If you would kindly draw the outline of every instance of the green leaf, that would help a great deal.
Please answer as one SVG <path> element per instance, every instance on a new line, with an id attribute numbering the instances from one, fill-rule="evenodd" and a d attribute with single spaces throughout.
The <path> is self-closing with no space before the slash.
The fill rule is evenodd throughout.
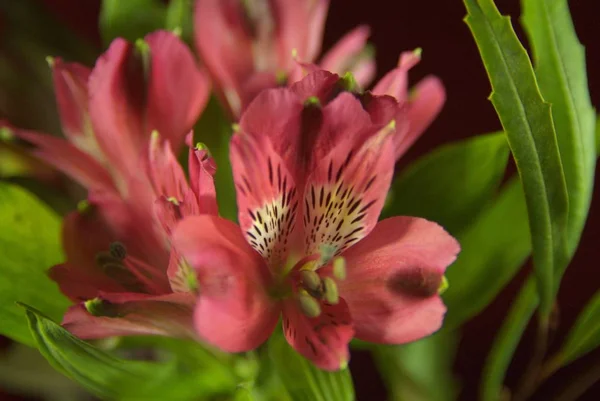
<path id="1" fill-rule="evenodd" d="M 348 368 L 335 372 L 328 372 L 319 369 L 289 346 L 282 333 L 277 332 L 271 338 L 268 343 L 269 354 L 282 381 L 293 401 L 354 401 L 354 391 L 351 377 Z"/>
<path id="2" fill-rule="evenodd" d="M 63 260 L 60 242 L 61 219 L 47 207 L 26 191 L 14 185 L 0 182 L 0 220 L 2 224 L 0 237 L 0 291 L 0 333 L 17 341 L 30 345 L 34 344 L 21 309 L 16 305 L 17 301 L 26 302 L 45 311 L 49 315 L 59 320 L 70 303 L 61 293 L 56 285 L 46 275 L 47 269 Z"/>
<path id="3" fill-rule="evenodd" d="M 515 178 L 508 182 L 494 201 L 467 230 L 458 235 L 458 239 L 461 246 L 461 251 L 456 262 L 447 270 L 446 275 L 450 286 L 442 296 L 448 308 L 444 324 L 444 328 L 456 328 L 463 322 L 485 308 L 515 275 L 531 252 L 531 245 L 525 201 L 520 181 Z"/>
<path id="4" fill-rule="evenodd" d="M 99 24 L 103 40 L 106 46 L 113 40 L 118 37 L 122 37 L 131 42 L 143 37 L 148 33 L 163 28 L 166 21 L 166 6 L 161 0 L 103 0 L 102 5 Z"/>
<path id="5" fill-rule="evenodd" d="M 567 238 L 569 257 L 575 252 L 587 217 L 592 195 L 596 160 L 595 143 L 595 112 L 590 101 L 587 78 L 584 48 L 579 42 L 571 19 L 567 0 L 522 0 L 523 14 L 523 24 L 528 34 L 534 55 L 535 70 L 541 93 L 546 100 L 552 104 L 552 114 L 569 197 L 569 213 L 567 229 Z M 559 281 L 562 273 L 559 269 L 557 273 Z M 565 268 L 566 264 L 558 267 Z"/>
<path id="6" fill-rule="evenodd" d="M 166 17 L 166 29 L 173 31 L 179 30 L 182 39 L 191 45 L 193 37 L 193 0 L 171 0 L 168 6 Z"/>
<path id="7" fill-rule="evenodd" d="M 564 365 L 578 358 L 597 347 L 600 346 L 600 292 L 598 290 L 580 314 L 569 333 L 560 354 Z"/>
<path id="8" fill-rule="evenodd" d="M 457 345 L 454 336 L 448 332 L 439 332 L 431 336 L 412 343 L 398 346 L 378 345 L 373 348 L 374 356 L 389 393 L 389 401 L 447 401 L 457 399 L 458 388 L 452 376 L 452 363 Z"/>
<path id="9" fill-rule="evenodd" d="M 496 337 L 486 360 L 482 375 L 481 396 L 481 401 L 496 401 L 500 400 L 503 387 L 504 378 L 509 365 L 515 350 L 538 304 L 538 298 L 536 292 L 536 282 L 532 279 L 528 279 L 521 290 L 516 300 L 512 300 L 512 305 L 507 316 L 504 320 L 501 328 Z"/>
<path id="10" fill-rule="evenodd" d="M 220 215 L 232 221 L 237 221 L 237 213 L 236 196 L 232 173 L 231 165 L 229 161 L 229 143 L 232 132 L 232 126 L 217 98 L 213 96 L 210 99 L 200 119 L 196 124 L 194 128 L 194 143 L 200 142 L 207 145 L 217 165 L 217 170 L 215 178 L 215 183 Z"/>
<path id="11" fill-rule="evenodd" d="M 135 361 L 122 359 L 99 349 L 77 338 L 33 308 L 25 306 L 27 315 L 32 333 L 43 356 L 58 370 L 74 380 L 88 390 L 102 399 L 119 400 L 165 399 L 174 400 L 196 400 L 204 396 L 231 394 L 235 389 L 236 383 L 227 366 L 214 363 L 206 366 L 182 366 L 175 360 L 160 362 Z"/>
<path id="12" fill-rule="evenodd" d="M 501 15 L 492 0 L 464 0 L 469 15 L 465 19 L 476 41 L 493 88 L 491 99 L 506 133 L 523 184 L 528 211 L 532 242 L 534 268 L 540 300 L 540 311 L 543 321 L 547 319 L 551 311 L 554 297 L 554 272 L 562 269 L 566 260 L 566 244 L 564 236 L 568 213 L 568 202 L 565 182 L 549 105 L 541 97 L 529 57 L 513 30 L 508 18 Z"/>
<path id="13" fill-rule="evenodd" d="M 503 132 L 479 136 L 440 147 L 418 160 L 401 173 L 400 177 L 394 182 L 389 207 L 384 210 L 383 217 L 398 215 L 418 216 L 437 222 L 454 235 L 469 225 L 490 199 L 500 183 L 507 163 L 509 150 Z"/>

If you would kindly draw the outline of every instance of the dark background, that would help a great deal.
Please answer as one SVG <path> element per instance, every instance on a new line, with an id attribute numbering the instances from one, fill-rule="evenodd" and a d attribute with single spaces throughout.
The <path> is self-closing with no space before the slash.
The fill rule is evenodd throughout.
<path id="1" fill-rule="evenodd" d="M 441 144 L 482 133 L 496 131 L 501 127 L 491 103 L 486 99 L 490 93 L 489 83 L 474 42 L 463 19 L 465 11 L 461 0 L 420 1 L 332 0 L 326 30 L 324 49 L 329 48 L 345 33 L 359 24 L 369 24 L 372 30 L 372 41 L 377 51 L 378 77 L 395 66 L 399 52 L 419 47 L 423 48 L 423 60 L 411 75 L 412 83 L 430 73 L 440 76 L 446 87 L 448 100 L 441 114 L 428 131 L 412 148 L 401 162 L 401 166 Z M 600 235 L 600 179 L 596 178 L 595 193 L 588 222 L 578 251 L 564 278 L 559 295 L 559 324 L 551 344 L 550 353 L 557 349 L 580 310 L 599 287 L 600 273 L 597 260 Z M 465 325 L 454 372 L 462 385 L 461 400 L 475 400 L 484 360 L 500 325 L 529 268 L 528 265 L 485 311 Z M 570 0 L 571 10 L 579 38 L 586 48 L 590 89 L 593 103 L 597 108 L 600 103 L 600 30 L 597 19 L 600 8 L 594 0 Z M 97 24 L 98 0 L 38 0 L 56 18 L 100 48 Z M 385 399 L 385 390 L 368 355 L 358 352 L 353 358 L 351 365 L 359 400 L 378 401 Z M 560 371 L 537 391 L 534 400 L 551 400 L 572 380 L 595 365 L 600 364 L 600 351 L 596 350 Z M 510 388 L 517 383 L 527 364 L 533 343 L 533 332 L 530 326 L 509 369 L 506 382 Z M 520 9 L 518 0 L 495 0 L 502 13 L 511 15 L 518 35 L 525 42 L 525 36 L 518 25 Z M 596 384 L 581 400 L 600 400 L 600 384 Z"/>

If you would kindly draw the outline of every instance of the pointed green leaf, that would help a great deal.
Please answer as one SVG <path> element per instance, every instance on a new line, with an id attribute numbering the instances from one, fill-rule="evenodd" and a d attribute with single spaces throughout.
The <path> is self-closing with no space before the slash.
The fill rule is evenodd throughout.
<path id="1" fill-rule="evenodd" d="M 578 40 L 571 18 L 567 0 L 522 0 L 523 14 L 523 24 L 528 34 L 534 55 L 536 77 L 543 97 L 552 104 L 552 114 L 569 197 L 569 214 L 567 230 L 567 239 L 569 255 L 573 254 L 577 247 L 587 216 L 591 199 L 596 159 L 595 146 L 595 114 L 589 96 L 584 49 Z M 559 280 L 563 272 L 558 271 Z"/>
<path id="2" fill-rule="evenodd" d="M 335 372 L 328 372 L 319 369 L 289 346 L 282 333 L 277 332 L 271 338 L 268 344 L 270 357 L 280 378 L 293 401 L 351 401 L 355 400 L 352 380 L 348 368 Z"/>
<path id="3" fill-rule="evenodd" d="M 562 269 L 566 260 L 566 244 L 564 236 L 567 221 L 568 205 L 566 187 L 549 105 L 541 97 L 529 57 L 513 30 L 508 18 L 501 15 L 492 0 L 464 0 L 468 13 L 466 21 L 476 41 L 493 88 L 491 99 L 506 133 L 523 184 L 528 211 L 532 242 L 534 266 L 540 300 L 540 311 L 545 320 L 549 316 L 554 298 L 554 272 Z"/>
<path id="4" fill-rule="evenodd" d="M 597 291 L 578 317 L 575 323 L 569 333 L 560 354 L 564 365 L 578 358 L 597 347 L 600 346 L 600 291 Z"/>
<path id="5" fill-rule="evenodd" d="M 528 324 L 538 304 L 535 281 L 530 278 L 525 283 L 516 299 L 512 301 L 512 306 L 504 320 L 501 328 L 496 337 L 486 360 L 482 376 L 481 393 L 481 401 L 496 401 L 500 400 L 505 376 L 513 355 Z"/>
<path id="6" fill-rule="evenodd" d="M 200 142 L 206 144 L 214 159 L 217 165 L 217 169 L 215 179 L 215 183 L 220 215 L 232 221 L 237 221 L 237 210 L 235 189 L 229 157 L 229 143 L 232 132 L 231 122 L 227 117 L 217 98 L 213 96 L 210 99 L 200 119 L 196 124 L 194 128 L 194 143 Z"/>
<path id="7" fill-rule="evenodd" d="M 500 194 L 468 229 L 460 234 L 458 238 L 461 245 L 461 251 L 456 262 L 445 272 L 450 286 L 443 295 L 444 301 L 448 308 L 444 324 L 444 328 L 454 328 L 486 307 L 519 270 L 531 252 L 531 244 L 524 196 L 520 181 L 515 178 L 505 185 Z"/>
<path id="8" fill-rule="evenodd" d="M 148 33 L 160 29 L 164 28 L 166 20 L 166 6 L 161 0 L 103 0 L 100 15 L 100 19 L 99 23 L 103 41 L 107 46 L 113 40 L 118 37 L 122 37 L 131 42 L 143 37 Z"/>
<path id="9" fill-rule="evenodd" d="M 133 361 L 120 358 L 99 349 L 77 338 L 33 308 L 25 306 L 30 328 L 42 355 L 58 370 L 74 380 L 88 390 L 102 399 L 131 401 L 146 399 L 195 400 L 203 396 L 232 394 L 235 389 L 236 382 L 226 366 L 213 363 L 208 366 L 180 366 L 175 358 L 164 362 Z"/>
<path id="10" fill-rule="evenodd" d="M 42 310 L 55 319 L 60 319 L 70 302 L 59 292 L 57 285 L 47 277 L 46 270 L 63 260 L 62 251 L 60 242 L 61 222 L 60 218 L 31 194 L 17 186 L 0 182 L 0 219 L 2 226 L 0 233 L 0 305 L 0 334 L 30 345 L 34 344 L 21 309 L 16 305 L 17 301 L 26 302 Z"/>
<path id="11" fill-rule="evenodd" d="M 504 174 L 509 152 L 504 133 L 495 133 L 479 136 L 442 146 L 418 160 L 401 173 L 393 184 L 389 206 L 384 210 L 383 217 L 398 215 L 418 216 L 437 222 L 454 235 L 466 227 L 483 208 L 494 194 Z"/>

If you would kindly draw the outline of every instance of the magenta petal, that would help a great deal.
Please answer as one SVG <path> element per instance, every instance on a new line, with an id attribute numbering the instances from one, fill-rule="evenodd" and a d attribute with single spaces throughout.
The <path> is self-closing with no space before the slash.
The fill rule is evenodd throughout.
<path id="1" fill-rule="evenodd" d="M 189 159 L 189 163 L 190 184 L 193 192 L 197 200 L 198 204 L 199 213 L 206 214 L 218 215 L 218 207 L 214 180 L 214 176 L 216 172 L 216 163 L 206 150 L 201 150 L 190 147 Z"/>
<path id="2" fill-rule="evenodd" d="M 333 92 L 339 79 L 338 75 L 319 69 L 315 69 L 300 80 L 291 85 L 290 88 L 301 100 L 305 101 L 312 96 L 317 97 L 322 104 L 326 104 L 328 101 L 330 96 Z"/>
<path id="3" fill-rule="evenodd" d="M 406 101 L 408 94 L 408 71 L 420 61 L 420 54 L 414 51 L 409 52 L 403 52 L 400 57 L 398 65 L 396 68 L 386 74 L 375 86 L 372 91 L 375 95 L 389 95 L 394 97 L 399 101 Z"/>
<path id="4" fill-rule="evenodd" d="M 103 294 L 94 302 L 97 302 L 93 315 L 88 312 L 83 304 L 72 306 L 66 313 L 62 323 L 63 327 L 78 337 L 85 339 L 93 339 L 117 336 L 140 335 L 155 335 L 197 339 L 193 326 L 193 310 L 195 299 L 195 295 L 191 293 L 176 293 L 159 296 L 153 296 L 142 294 L 122 293 L 120 294 Z"/>
<path id="5" fill-rule="evenodd" d="M 143 122 L 144 102 L 144 80 L 141 60 L 135 60 L 131 45 L 122 39 L 116 39 L 111 44 L 109 48 L 97 61 L 89 80 L 90 114 L 97 141 L 111 166 L 124 175 L 139 168 L 139 162 L 145 154 L 150 132 L 145 130 Z"/>
<path id="6" fill-rule="evenodd" d="M 346 366 L 349 359 L 348 345 L 354 334 L 351 317 L 347 306 L 342 299 L 337 305 L 321 303 L 322 313 L 317 317 L 311 318 L 304 315 L 293 300 L 284 303 L 283 320 L 283 330 L 289 344 L 306 358 L 310 360 L 321 369 L 334 371 Z"/>
<path id="7" fill-rule="evenodd" d="M 198 68 L 192 54 L 186 45 L 173 33 L 165 31 L 158 31 L 148 35 L 145 39 L 150 48 L 151 63 L 147 97 L 147 115 L 149 130 L 158 130 L 161 136 L 169 141 L 174 150 L 178 150 L 183 143 L 185 136 L 196 122 L 207 101 L 210 88 L 209 80 Z"/>
<path id="8" fill-rule="evenodd" d="M 89 119 L 88 104 L 88 92 L 87 85 L 91 70 L 85 66 L 75 63 L 64 63 L 60 58 L 56 58 L 52 62 L 53 81 L 55 90 L 58 108 L 64 132 L 69 137 L 70 141 L 76 144 L 83 144 L 87 140 L 93 140 L 93 133 Z M 85 145 L 80 148 L 87 149 Z"/>
<path id="9" fill-rule="evenodd" d="M 50 135 L 42 134 L 30 131 L 15 129 L 13 131 L 16 136 L 36 146 L 36 148 L 33 152 L 36 156 L 63 172 L 89 190 L 97 190 L 114 191 L 115 187 L 111 177 L 105 168 L 101 165 L 92 157 L 65 140 L 54 137 Z"/>
<path id="10" fill-rule="evenodd" d="M 228 352 L 239 352 L 254 349 L 266 340 L 276 325 L 279 309 L 278 303 L 270 298 L 267 291 L 271 279 L 270 274 L 262 258 L 246 242 L 238 226 L 227 220 L 213 216 L 204 215 L 185 218 L 177 227 L 172 238 L 174 247 L 197 273 L 200 291 L 194 315 L 196 329 L 201 337 L 210 343 Z"/>
<path id="11" fill-rule="evenodd" d="M 355 323 L 356 337 L 370 342 L 398 344 L 413 341 L 437 331 L 441 326 L 446 309 L 438 293 L 445 269 L 455 260 L 460 248 L 456 240 L 438 225 L 421 218 L 405 217 L 393 217 L 380 222 L 368 236 L 342 254 L 347 264 L 347 279 L 338 283 L 341 296 L 346 300 Z"/>
<path id="12" fill-rule="evenodd" d="M 408 132 L 404 135 L 399 135 L 394 139 L 395 147 L 396 159 L 400 158 L 406 151 L 420 136 L 439 114 L 445 102 L 446 97 L 444 87 L 440 79 L 433 76 L 428 76 L 418 83 L 414 89 L 414 94 L 408 104 L 405 117 L 408 122 Z"/>

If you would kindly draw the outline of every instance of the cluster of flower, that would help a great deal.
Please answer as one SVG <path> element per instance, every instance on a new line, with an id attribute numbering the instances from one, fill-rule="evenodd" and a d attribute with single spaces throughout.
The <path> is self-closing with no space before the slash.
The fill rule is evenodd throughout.
<path id="1" fill-rule="evenodd" d="M 269 337 L 281 316 L 287 342 L 322 369 L 335 370 L 345 365 L 349 359 L 348 344 L 353 337 L 379 343 L 404 343 L 430 334 L 439 328 L 446 310 L 438 293 L 445 283 L 444 272 L 459 252 L 459 244 L 437 224 L 415 217 L 395 217 L 377 222 L 393 177 L 395 163 L 437 115 L 444 101 L 444 90 L 437 77 L 424 78 L 409 96 L 406 73 L 420 60 L 419 51 L 401 54 L 399 65 L 369 91 L 362 91 L 374 77 L 374 60 L 366 45 L 368 30 L 362 26 L 351 32 L 316 63 L 329 1 L 240 1 L 198 0 L 195 9 L 195 40 L 202 67 L 185 44 L 173 33 L 159 30 L 133 44 L 117 38 L 92 69 L 57 59 L 51 60 L 56 95 L 66 140 L 16 128 L 16 136 L 35 145 L 35 153 L 88 189 L 88 199 L 64 220 L 65 263 L 51 269 L 50 275 L 75 303 L 65 315 L 63 326 L 81 338 L 147 334 L 195 338 L 234 353 L 254 349 Z M 206 146 L 194 143 L 191 131 L 206 104 L 212 86 L 232 120 L 234 133 L 230 143 L 230 158 L 236 187 L 239 225 L 219 217 L 213 178 L 217 167 Z M 176 156 L 184 146 L 189 147 L 188 179 Z M 206 137 L 216 132 L 199 132 Z"/>

